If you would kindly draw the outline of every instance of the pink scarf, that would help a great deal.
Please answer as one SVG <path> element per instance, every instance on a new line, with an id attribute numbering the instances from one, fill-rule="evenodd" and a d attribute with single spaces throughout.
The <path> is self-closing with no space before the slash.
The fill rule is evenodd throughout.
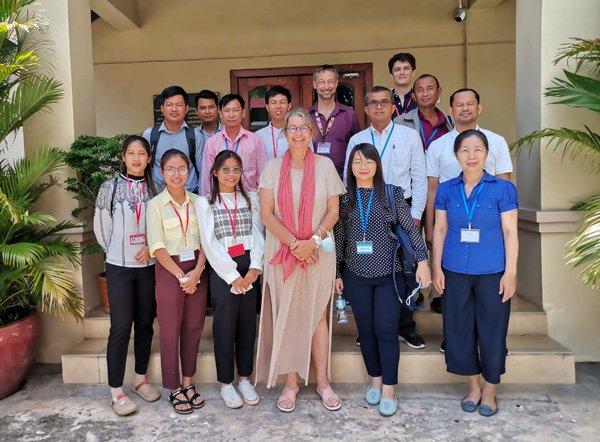
<path id="1" fill-rule="evenodd" d="M 291 154 L 289 150 L 284 154 L 279 183 L 277 201 L 282 223 L 299 240 L 305 240 L 312 237 L 312 216 L 315 197 L 315 154 L 308 148 L 304 161 L 304 173 L 302 181 L 298 219 L 299 225 L 296 230 L 293 200 L 291 170 Z M 294 269 L 295 265 L 299 263 L 302 269 L 306 271 L 308 267 L 308 263 L 303 261 L 299 261 L 292 255 L 290 247 L 283 242 L 280 248 L 270 263 L 274 265 L 282 264 L 284 271 L 284 281 L 290 276 Z"/>

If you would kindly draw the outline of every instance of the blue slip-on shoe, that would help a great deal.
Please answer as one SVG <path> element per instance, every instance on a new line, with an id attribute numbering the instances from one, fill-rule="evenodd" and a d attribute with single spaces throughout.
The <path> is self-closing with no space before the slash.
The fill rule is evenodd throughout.
<path id="1" fill-rule="evenodd" d="M 494 409 L 490 406 L 486 404 L 481 404 L 479 408 L 479 414 L 484 417 L 490 417 L 498 413 L 498 406 Z M 497 399 L 494 400 L 497 402 Z"/>
<path id="2" fill-rule="evenodd" d="M 372 387 L 370 383 L 365 394 L 365 398 L 366 402 L 370 405 L 377 405 L 380 403 L 381 399 L 381 390 L 373 387 Z"/>
<path id="3" fill-rule="evenodd" d="M 380 415 L 387 417 L 394 415 L 397 411 L 398 406 L 397 403 L 397 398 L 398 397 L 394 396 L 394 400 L 386 398 L 381 398 L 379 405 L 379 411 Z"/>
<path id="4" fill-rule="evenodd" d="M 461 402 L 461 409 L 465 412 L 471 413 L 476 411 L 479 406 L 479 401 L 477 404 L 473 401 L 469 400 L 465 400 L 467 396 L 469 395 L 465 396 Z"/>

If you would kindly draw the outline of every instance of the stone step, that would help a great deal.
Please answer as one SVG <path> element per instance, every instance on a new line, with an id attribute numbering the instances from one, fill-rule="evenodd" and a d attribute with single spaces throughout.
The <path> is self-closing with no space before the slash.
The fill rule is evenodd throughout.
<path id="1" fill-rule="evenodd" d="M 546 335 L 512 336 L 508 337 L 507 373 L 502 378 L 503 383 L 575 383 L 574 354 Z M 449 383 L 464 382 L 464 378 L 447 373 L 445 365 L 444 355 L 439 352 L 441 336 L 437 335 L 424 336 L 428 344 L 426 348 L 419 350 L 411 349 L 401 343 L 401 355 L 399 367 L 399 383 Z M 97 338 L 85 340 L 62 357 L 63 379 L 64 383 L 82 383 L 107 384 L 106 351 L 106 338 Z M 359 347 L 355 346 L 354 336 L 334 336 L 332 345 L 331 368 L 331 377 L 333 383 L 352 383 L 365 384 L 367 377 Z M 202 337 L 197 359 L 197 373 L 193 380 L 199 383 L 217 383 L 212 338 Z M 149 378 L 155 382 L 161 382 L 159 344 L 156 339 L 153 344 L 148 371 Z M 130 344 L 125 383 L 131 383 L 133 375 L 133 348 Z"/>
<path id="2" fill-rule="evenodd" d="M 511 316 L 508 333 L 510 335 L 547 335 L 547 324 L 545 312 L 529 302 L 519 297 L 513 297 Z M 84 338 L 107 338 L 110 327 L 110 317 L 99 307 L 84 319 Z M 417 332 L 422 335 L 437 335 L 442 333 L 442 316 L 433 312 L 429 308 L 415 312 L 414 319 L 417 325 Z M 341 325 L 334 321 L 333 336 L 357 336 L 356 324 L 349 306 L 349 324 Z M 209 312 L 206 317 L 203 335 L 205 337 L 212 337 L 212 317 Z M 154 327 L 156 336 L 158 336 L 158 323 L 155 319 Z"/>

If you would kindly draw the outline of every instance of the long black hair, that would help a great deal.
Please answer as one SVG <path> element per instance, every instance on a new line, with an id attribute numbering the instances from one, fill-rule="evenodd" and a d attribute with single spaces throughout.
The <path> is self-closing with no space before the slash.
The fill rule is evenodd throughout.
<path id="1" fill-rule="evenodd" d="M 369 143 L 360 143 L 354 147 L 349 156 L 347 167 L 347 190 L 349 199 L 349 203 L 342 215 L 343 218 L 347 220 L 350 214 L 356 205 L 356 194 L 357 182 L 352 170 L 352 164 L 357 152 L 361 152 L 364 157 L 369 160 L 373 160 L 376 164 L 376 170 L 373 179 L 373 187 L 375 195 L 383 206 L 387 206 L 385 195 L 385 184 L 383 174 L 381 159 L 380 155 L 376 147 Z"/>
<path id="2" fill-rule="evenodd" d="M 131 135 L 126 138 L 123 143 L 122 148 L 120 160 L 120 172 L 126 175 L 127 171 L 125 163 L 123 159 L 129 146 L 134 142 L 138 142 L 142 145 L 149 157 L 149 161 L 144 170 L 144 177 L 146 181 L 146 185 L 148 192 L 149 196 L 152 197 L 156 195 L 154 184 L 152 176 L 152 170 L 153 158 L 151 158 L 151 148 L 149 142 L 144 138 L 140 136 L 136 135 Z"/>
<path id="3" fill-rule="evenodd" d="M 232 158 L 237 162 L 239 167 L 243 169 L 242 160 L 240 156 L 232 150 L 224 150 L 218 153 L 209 172 L 211 180 L 211 189 L 210 193 L 209 204 L 212 205 L 217 201 L 219 190 L 219 184 L 216 172 L 222 167 L 226 160 Z M 240 192 L 246 201 L 247 205 L 251 210 L 251 201 L 244 189 L 241 176 L 237 186 Z"/>

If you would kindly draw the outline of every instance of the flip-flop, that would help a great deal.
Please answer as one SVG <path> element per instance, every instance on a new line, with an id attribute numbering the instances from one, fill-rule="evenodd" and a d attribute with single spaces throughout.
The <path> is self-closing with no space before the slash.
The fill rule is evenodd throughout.
<path id="1" fill-rule="evenodd" d="M 296 397 L 299 391 L 299 387 L 296 388 L 296 392 L 292 390 L 285 386 L 277 402 L 277 408 L 281 411 L 285 413 L 289 413 L 295 411 L 296 401 Z M 284 401 L 288 401 L 292 403 L 292 407 L 290 408 L 285 407 L 282 405 Z"/>
<path id="2" fill-rule="evenodd" d="M 327 410 L 331 411 L 335 411 L 339 410 L 342 406 L 342 402 L 340 398 L 333 391 L 330 384 L 322 391 L 317 387 L 316 391 L 321 399 L 323 405 Z M 339 402 L 336 406 L 332 406 L 328 404 L 330 399 L 335 399 Z"/>

